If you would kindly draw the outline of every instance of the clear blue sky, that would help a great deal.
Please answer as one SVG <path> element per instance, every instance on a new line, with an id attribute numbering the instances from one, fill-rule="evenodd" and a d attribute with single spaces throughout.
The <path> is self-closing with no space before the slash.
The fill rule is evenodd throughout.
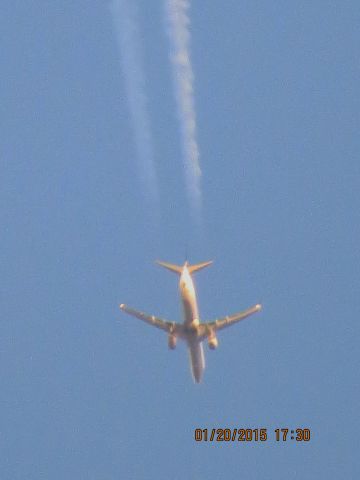
<path id="1" fill-rule="evenodd" d="M 279 479 L 357 478 L 359 474 L 358 447 L 359 350 L 359 81 L 360 7 L 358 1 L 257 1 L 195 2 L 191 10 L 192 54 L 204 205 L 202 230 L 192 232 L 183 176 L 180 138 L 168 58 L 168 40 L 164 32 L 162 2 L 138 1 L 145 60 L 146 84 L 161 202 L 158 222 L 142 194 L 136 170 L 136 153 L 112 19 L 106 0 L 54 2 L 3 0 L 1 8 L 1 62 L 0 225 L 1 317 L 0 354 L 1 369 L 0 476 L 2 480 L 77 479 Z M 155 258 L 182 263 L 187 255 L 192 262 L 215 259 L 214 266 L 196 275 L 201 314 L 204 320 L 230 313 L 262 301 L 263 313 L 219 334 L 219 349 L 206 352 L 207 365 L 203 385 L 192 384 L 185 346 L 168 352 L 166 335 L 119 312 L 120 301 L 173 320 L 181 320 L 175 276 L 153 265 Z M 195 427 L 267 427 L 271 438 L 265 443 L 195 443 Z M 276 427 L 310 427 L 313 437 L 308 444 L 276 443 L 272 433 Z"/>

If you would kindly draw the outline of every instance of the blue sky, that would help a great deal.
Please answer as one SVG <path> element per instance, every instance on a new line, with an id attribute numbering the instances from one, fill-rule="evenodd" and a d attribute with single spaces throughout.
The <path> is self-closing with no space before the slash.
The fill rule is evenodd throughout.
<path id="1" fill-rule="evenodd" d="M 176 112 L 162 2 L 137 1 L 142 42 L 148 106 L 160 200 L 157 213 L 144 194 L 136 168 L 136 153 L 119 53 L 108 2 L 25 2 L 4 0 L 2 4 L 0 198 L 1 244 L 0 256 L 2 320 L 0 342 L 1 372 L 0 478 L 5 479 L 53 479 L 278 478 L 356 478 L 359 468 L 355 437 L 359 424 L 355 400 L 359 398 L 358 352 L 359 324 L 359 32 L 360 8 L 358 2 L 292 2 L 238 1 L 195 3 L 191 10 L 192 58 L 203 195 L 202 228 L 193 225 L 184 182 L 179 124 Z M 215 259 L 214 266 L 196 275 L 200 309 L 204 321 L 262 302 L 262 313 L 220 334 L 218 351 L 206 351 L 207 367 L 202 385 L 192 383 L 184 344 L 169 352 L 165 335 L 119 312 L 120 301 L 169 319 L 181 320 L 176 277 L 152 264 L 156 257 L 181 264 L 186 256 L 193 262 Z M 194 428 L 268 428 L 269 440 L 263 443 L 195 443 Z M 273 432 L 276 427 L 310 427 L 313 436 L 309 443 L 276 443 Z"/>

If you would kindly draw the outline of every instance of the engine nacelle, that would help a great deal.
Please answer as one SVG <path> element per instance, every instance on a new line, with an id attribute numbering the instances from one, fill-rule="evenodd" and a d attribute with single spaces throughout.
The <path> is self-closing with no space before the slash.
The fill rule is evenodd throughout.
<path id="1" fill-rule="evenodd" d="M 170 334 L 168 338 L 168 345 L 169 349 L 175 349 L 176 347 L 177 339 L 175 335 L 171 334 Z"/>
<path id="2" fill-rule="evenodd" d="M 208 344 L 209 348 L 213 350 L 217 348 L 218 346 L 218 340 L 214 333 L 212 335 L 208 337 Z"/>

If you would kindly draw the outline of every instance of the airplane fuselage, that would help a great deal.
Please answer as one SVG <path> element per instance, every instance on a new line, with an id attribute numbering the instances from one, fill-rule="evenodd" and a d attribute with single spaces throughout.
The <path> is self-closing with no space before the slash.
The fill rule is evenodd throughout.
<path id="1" fill-rule="evenodd" d="M 199 323 L 199 314 L 196 295 L 194 283 L 192 278 L 186 265 L 186 263 L 180 276 L 179 285 L 179 290 L 181 298 L 184 314 L 184 325 L 189 327 L 193 326 L 197 326 Z"/>
<path id="2" fill-rule="evenodd" d="M 186 263 L 180 276 L 179 289 L 184 315 L 184 338 L 187 342 L 190 359 L 192 373 L 196 382 L 200 383 L 205 367 L 205 362 L 202 341 L 198 339 L 197 331 L 197 327 L 199 324 L 199 313 L 194 283 Z"/>
<path id="3" fill-rule="evenodd" d="M 201 381 L 205 367 L 205 362 L 202 341 L 207 340 L 209 348 L 213 351 L 218 345 L 217 332 L 238 322 L 261 310 L 261 304 L 254 305 L 246 310 L 208 322 L 200 322 L 195 286 L 193 281 L 192 274 L 210 265 L 212 261 L 204 262 L 190 265 L 187 261 L 182 266 L 160 261 L 156 261 L 159 265 L 179 275 L 179 290 L 184 317 L 183 323 L 165 320 L 154 315 L 150 315 L 132 308 L 122 303 L 119 306 L 124 312 L 166 332 L 168 336 L 168 345 L 170 349 L 176 348 L 177 339 L 183 339 L 187 344 L 192 374 L 194 379 L 198 384 Z"/>

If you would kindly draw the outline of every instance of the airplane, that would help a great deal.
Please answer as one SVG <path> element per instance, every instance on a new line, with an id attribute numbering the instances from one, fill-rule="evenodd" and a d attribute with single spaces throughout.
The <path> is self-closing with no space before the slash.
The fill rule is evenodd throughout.
<path id="1" fill-rule="evenodd" d="M 133 309 L 124 304 L 119 306 L 124 312 L 164 331 L 168 334 L 168 348 L 175 349 L 179 337 L 187 342 L 192 375 L 195 382 L 200 384 L 205 367 L 205 362 L 202 342 L 207 338 L 209 349 L 216 349 L 218 345 L 216 332 L 236 323 L 261 310 L 262 306 L 258 303 L 244 311 L 212 321 L 204 323 L 200 322 L 199 313 L 194 283 L 192 278 L 192 274 L 212 264 L 212 261 L 191 265 L 186 261 L 183 266 L 176 265 L 158 260 L 156 263 L 165 268 L 179 275 L 179 291 L 183 308 L 184 320 L 182 324 L 162 319 Z"/>

